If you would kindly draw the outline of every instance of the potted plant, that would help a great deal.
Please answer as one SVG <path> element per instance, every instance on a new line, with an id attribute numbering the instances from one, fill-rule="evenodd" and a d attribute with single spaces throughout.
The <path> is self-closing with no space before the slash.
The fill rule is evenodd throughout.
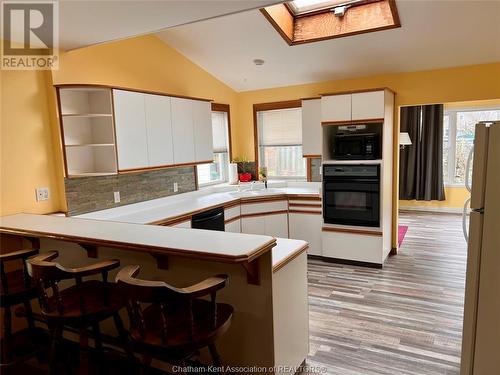
<path id="1" fill-rule="evenodd" d="M 252 170 L 253 168 L 251 164 L 246 158 L 247 157 L 238 157 L 232 161 L 238 164 L 239 180 L 241 182 L 248 182 L 252 180 Z"/>

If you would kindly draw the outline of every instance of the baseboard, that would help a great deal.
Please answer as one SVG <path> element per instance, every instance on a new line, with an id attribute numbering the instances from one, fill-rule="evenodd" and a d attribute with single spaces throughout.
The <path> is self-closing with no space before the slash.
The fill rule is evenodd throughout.
<path id="1" fill-rule="evenodd" d="M 368 262 L 367 262 L 352 260 L 337 258 L 326 257 L 314 255 L 308 255 L 308 258 L 313 259 L 319 260 L 330 263 L 333 263 L 349 265 L 359 266 L 371 268 L 375 268 L 379 269 L 383 268 L 383 264 Z"/>
<path id="2" fill-rule="evenodd" d="M 411 211 L 424 212 L 445 213 L 460 214 L 464 211 L 463 210 L 462 208 L 444 207 L 439 207 L 417 206 L 400 206 L 399 209 L 401 211 Z"/>

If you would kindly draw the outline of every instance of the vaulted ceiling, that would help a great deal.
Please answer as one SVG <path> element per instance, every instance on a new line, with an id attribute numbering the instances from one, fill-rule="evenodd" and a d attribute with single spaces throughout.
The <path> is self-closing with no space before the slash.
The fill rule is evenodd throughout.
<path id="1" fill-rule="evenodd" d="M 500 61 L 500 1 L 463 0 L 458 1 L 396 0 L 402 27 L 394 29 L 301 45 L 289 46 L 258 10 L 254 10 L 198 22 L 165 30 L 156 34 L 166 43 L 236 90 L 242 91 L 379 74 L 442 68 Z M 253 59 L 264 59 L 265 63 L 259 66 L 253 64 Z"/>

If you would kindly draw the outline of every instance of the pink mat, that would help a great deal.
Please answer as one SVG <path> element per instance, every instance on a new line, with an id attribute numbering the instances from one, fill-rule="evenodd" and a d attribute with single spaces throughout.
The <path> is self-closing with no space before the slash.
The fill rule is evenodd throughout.
<path id="1" fill-rule="evenodd" d="M 406 234 L 408 230 L 408 226 L 400 225 L 398 227 L 398 244 L 400 248 L 402 244 Z"/>

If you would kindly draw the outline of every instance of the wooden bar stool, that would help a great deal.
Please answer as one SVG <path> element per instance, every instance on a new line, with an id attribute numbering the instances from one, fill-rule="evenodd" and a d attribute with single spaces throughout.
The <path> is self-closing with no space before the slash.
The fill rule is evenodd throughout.
<path id="1" fill-rule="evenodd" d="M 50 358 L 50 370 L 52 374 L 56 370 L 57 360 L 57 353 L 62 341 L 62 334 L 64 326 L 75 328 L 80 332 L 80 347 L 84 350 L 88 349 L 88 339 L 87 328 L 92 328 L 93 332 L 95 348 L 98 355 L 102 357 L 102 340 L 99 323 L 104 320 L 112 317 L 123 343 L 127 342 L 127 333 L 124 329 L 119 313 L 120 309 L 125 306 L 125 300 L 117 291 L 116 284 L 108 282 L 108 272 L 120 266 L 119 260 L 106 260 L 95 264 L 77 268 L 67 268 L 52 261 L 58 256 L 58 252 L 54 251 L 39 255 L 28 260 L 28 268 L 37 288 L 41 311 L 51 332 L 52 340 Z M 60 280 L 74 280 L 75 284 L 60 291 L 59 284 Z M 98 275 L 102 275 L 102 280 L 83 280 L 84 277 Z"/>
<path id="2" fill-rule="evenodd" d="M 149 281 L 134 278 L 139 272 L 140 266 L 128 266 L 121 269 L 115 279 L 128 299 L 127 308 L 130 319 L 130 333 L 133 350 L 143 355 L 143 363 L 149 367 L 152 357 L 169 363 L 185 366 L 186 360 L 194 356 L 201 348 L 208 347 L 215 366 L 221 366 L 221 360 L 214 342 L 229 329 L 233 312 L 233 307 L 223 303 L 216 303 L 216 292 L 226 286 L 228 282 L 228 275 L 216 275 L 196 284 L 183 288 L 176 288 L 161 281 Z M 210 295 L 210 300 L 203 300 L 198 298 Z M 144 309 L 142 304 L 149 304 Z"/>
<path id="3" fill-rule="evenodd" d="M 10 366 L 35 354 L 39 348 L 38 342 L 41 337 L 40 332 L 35 327 L 31 305 L 31 300 L 37 297 L 35 285 L 28 273 L 27 268 L 26 261 L 28 257 L 38 254 L 38 250 L 34 249 L 28 249 L 11 252 L 0 255 L 0 306 L 3 310 L 3 336 L 1 344 L 1 366 L 4 367 Z M 20 303 L 24 305 L 25 312 L 28 328 L 12 334 L 12 308 Z M 20 262 L 19 267 L 11 271 L 6 271 L 6 262 Z M 20 353 L 16 353 L 16 349 L 21 349 Z"/>

